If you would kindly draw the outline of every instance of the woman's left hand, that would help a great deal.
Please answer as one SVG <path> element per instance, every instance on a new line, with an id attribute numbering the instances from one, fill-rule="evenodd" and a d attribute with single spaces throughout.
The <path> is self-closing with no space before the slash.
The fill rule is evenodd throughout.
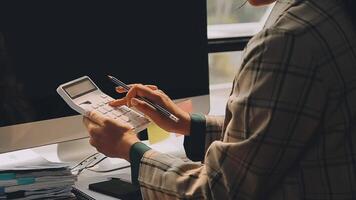
<path id="1" fill-rule="evenodd" d="M 89 132 L 90 138 L 90 144 L 96 148 L 100 152 L 109 157 L 116 157 L 125 159 L 129 161 L 129 153 L 131 146 L 135 143 L 140 141 L 137 137 L 132 131 L 132 126 L 129 124 L 122 121 L 114 120 L 106 117 L 100 113 L 96 111 L 91 111 L 83 119 L 84 124 Z"/>

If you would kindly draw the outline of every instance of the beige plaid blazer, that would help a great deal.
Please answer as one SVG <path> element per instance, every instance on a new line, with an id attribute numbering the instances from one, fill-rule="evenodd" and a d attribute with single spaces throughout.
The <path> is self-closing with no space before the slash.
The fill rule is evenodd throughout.
<path id="1" fill-rule="evenodd" d="M 226 107 L 226 114 L 224 118 L 206 116 L 204 132 L 192 132 L 191 135 L 203 135 L 204 141 L 191 142 L 192 148 L 205 145 L 205 157 L 202 163 L 186 161 L 152 150 L 145 153 L 140 163 L 139 180 L 144 199 L 271 199 L 356 199 L 356 32 L 343 7 L 341 0 L 285 0 L 278 1 L 264 29 L 252 38 L 245 50 L 241 67 L 235 78 L 232 91 Z"/>

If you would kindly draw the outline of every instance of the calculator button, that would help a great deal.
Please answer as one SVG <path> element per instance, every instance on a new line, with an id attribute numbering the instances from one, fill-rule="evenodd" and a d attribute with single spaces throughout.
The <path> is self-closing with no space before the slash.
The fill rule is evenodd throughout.
<path id="1" fill-rule="evenodd" d="M 106 116 L 113 119 L 116 119 L 117 117 L 111 113 L 107 113 Z"/>
<path id="2" fill-rule="evenodd" d="M 120 109 L 126 113 L 131 111 L 131 109 L 126 106 L 121 106 Z"/>
<path id="3" fill-rule="evenodd" d="M 112 101 L 112 100 L 109 99 L 105 99 L 104 102 L 106 104 Z"/>
<path id="4" fill-rule="evenodd" d="M 104 109 L 109 112 L 113 111 L 113 108 L 110 106 L 106 105 L 102 107 Z"/>
<path id="5" fill-rule="evenodd" d="M 99 96 L 103 97 L 101 98 L 107 98 L 107 95 L 103 94 Z"/>
<path id="6" fill-rule="evenodd" d="M 123 115 L 123 113 L 119 111 L 115 110 L 114 109 L 111 113 L 118 117 L 122 115 Z"/>
<path id="7" fill-rule="evenodd" d="M 122 119 L 120 118 L 122 117 L 118 117 L 114 120 L 117 120 L 121 123 L 128 123 Z"/>
<path id="8" fill-rule="evenodd" d="M 117 108 L 114 110 L 122 115 L 127 113 L 127 111 L 125 111 L 119 108 Z"/>
<path id="9" fill-rule="evenodd" d="M 129 117 L 128 117 L 124 115 L 123 115 L 119 117 L 121 118 L 120 119 L 126 122 L 129 122 L 130 121 Z"/>
<path id="10" fill-rule="evenodd" d="M 105 103 L 104 102 L 100 102 L 99 105 L 100 107 L 105 105 Z"/>
<path id="11" fill-rule="evenodd" d="M 108 113 L 108 111 L 104 109 L 101 107 L 97 109 L 100 113 L 104 114 Z"/>
<path id="12" fill-rule="evenodd" d="M 93 110 L 94 109 L 97 109 L 99 107 L 96 103 L 95 105 L 92 105 Z"/>
<path id="13" fill-rule="evenodd" d="M 123 113 L 122 111 L 123 110 L 119 108 L 121 107 L 113 107 L 115 111 Z"/>
<path id="14" fill-rule="evenodd" d="M 130 111 L 132 112 L 127 113 L 127 116 L 133 119 L 139 119 L 142 115 L 134 111 Z"/>

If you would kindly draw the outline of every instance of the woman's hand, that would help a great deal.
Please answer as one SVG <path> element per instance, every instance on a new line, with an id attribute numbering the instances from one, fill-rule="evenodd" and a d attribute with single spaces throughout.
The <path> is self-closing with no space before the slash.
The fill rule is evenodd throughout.
<path id="1" fill-rule="evenodd" d="M 171 132 L 173 132 L 185 135 L 189 135 L 190 131 L 190 115 L 177 106 L 167 95 L 156 87 L 152 85 L 132 84 L 129 90 L 124 98 L 113 101 L 109 104 L 112 106 L 119 106 L 126 105 L 130 107 L 134 107 L 143 113 L 156 123 L 159 126 L 165 130 Z M 148 99 L 152 102 L 158 104 L 166 109 L 174 115 L 179 118 L 179 122 L 175 122 L 167 117 L 163 115 L 154 108 L 145 102 L 136 97 L 143 97 Z M 116 90 L 119 93 L 125 93 L 126 91 L 121 87 L 117 87 Z"/>
<path id="2" fill-rule="evenodd" d="M 131 146 L 136 142 L 140 141 L 137 137 L 132 131 L 133 127 L 129 124 L 125 122 L 111 119 L 106 117 L 100 113 L 95 111 L 90 111 L 87 116 L 82 119 L 90 135 L 90 144 L 96 148 L 100 152 L 109 157 L 114 157 L 123 158 L 129 161 L 129 154 Z"/>

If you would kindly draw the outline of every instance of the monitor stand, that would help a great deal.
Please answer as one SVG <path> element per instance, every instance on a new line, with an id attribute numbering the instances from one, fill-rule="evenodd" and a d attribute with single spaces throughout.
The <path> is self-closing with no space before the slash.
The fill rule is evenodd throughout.
<path id="1" fill-rule="evenodd" d="M 33 148 L 32 150 L 48 160 L 55 162 L 60 162 L 75 163 L 79 162 L 88 156 L 94 154 L 96 151 L 96 149 L 92 147 L 89 143 L 89 138 L 83 138 L 81 139 L 64 142 Z"/>
<path id="2" fill-rule="evenodd" d="M 97 152 L 96 149 L 89 144 L 89 138 L 85 138 L 81 139 L 59 143 L 57 147 L 57 154 L 60 161 L 65 162 L 75 162 L 79 160 L 81 160 Z"/>

